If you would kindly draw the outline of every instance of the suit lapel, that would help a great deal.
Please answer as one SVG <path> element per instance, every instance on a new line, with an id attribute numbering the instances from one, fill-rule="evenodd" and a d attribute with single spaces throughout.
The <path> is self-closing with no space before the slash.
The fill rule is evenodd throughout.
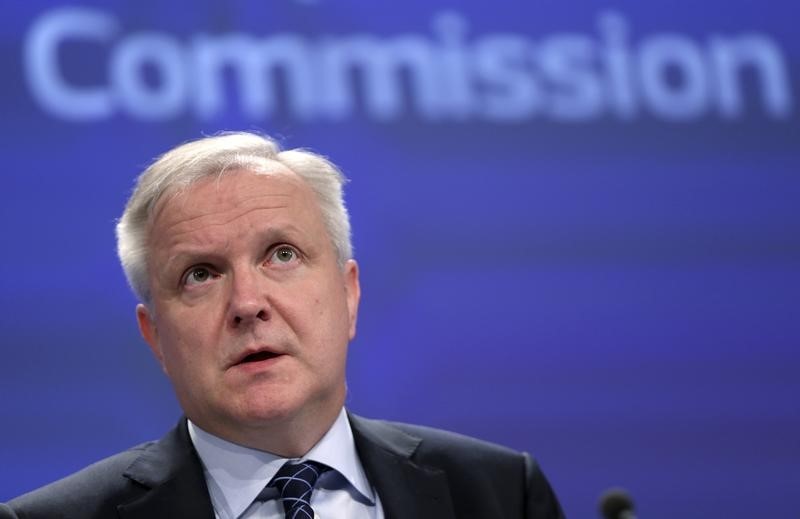
<path id="1" fill-rule="evenodd" d="M 120 519 L 161 519 L 186 517 L 214 519 L 214 514 L 206 484 L 203 468 L 189 438 L 185 419 L 182 419 L 178 426 L 159 441 L 146 447 L 141 454 L 128 468 L 124 475 L 128 478 L 147 489 L 143 495 L 135 500 L 117 506 Z"/>
<path id="2" fill-rule="evenodd" d="M 358 454 L 369 479 L 378 492 L 386 519 L 403 519 L 409 517 L 420 519 L 446 519 L 455 517 L 446 475 L 442 470 L 414 463 L 413 456 L 423 440 L 382 422 L 349 415 Z M 168 519 L 184 517 L 214 519 L 214 514 L 207 488 L 202 465 L 189 439 L 185 418 L 178 426 L 159 441 L 144 448 L 142 453 L 123 474 L 145 490 L 141 496 L 117 507 L 120 519 Z"/>
<path id="3" fill-rule="evenodd" d="M 413 517 L 419 519 L 442 519 L 455 517 L 446 476 L 442 470 L 415 464 L 412 459 L 422 440 L 397 429 L 384 422 L 364 419 L 353 415 L 349 415 L 357 450 L 363 466 L 371 483 L 375 486 L 380 497 L 386 519 Z"/>

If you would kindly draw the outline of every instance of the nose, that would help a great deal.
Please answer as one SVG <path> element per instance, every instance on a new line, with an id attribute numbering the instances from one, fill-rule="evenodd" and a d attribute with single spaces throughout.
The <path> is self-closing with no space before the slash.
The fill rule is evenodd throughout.
<path id="1" fill-rule="evenodd" d="M 247 327 L 259 321 L 267 321 L 270 317 L 270 308 L 264 278 L 257 273 L 248 269 L 236 271 L 232 274 L 231 291 L 229 303 L 228 320 L 232 328 L 240 328 Z"/>

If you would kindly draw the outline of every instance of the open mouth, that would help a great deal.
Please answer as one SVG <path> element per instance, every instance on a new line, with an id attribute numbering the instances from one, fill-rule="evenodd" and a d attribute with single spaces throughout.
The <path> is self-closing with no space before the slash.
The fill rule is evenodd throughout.
<path id="1" fill-rule="evenodd" d="M 278 354 L 267 351 L 260 351 L 248 355 L 241 360 L 238 364 L 242 364 L 251 363 L 265 361 L 279 356 Z"/>

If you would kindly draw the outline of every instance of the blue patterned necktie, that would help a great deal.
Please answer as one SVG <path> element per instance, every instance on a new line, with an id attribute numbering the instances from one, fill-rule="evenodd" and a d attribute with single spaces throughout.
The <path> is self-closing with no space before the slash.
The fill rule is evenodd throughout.
<path id="1" fill-rule="evenodd" d="M 314 519 L 314 512 L 310 504 L 310 500 L 316 481 L 321 474 L 330 468 L 313 460 L 299 463 L 286 462 L 279 470 L 267 487 L 275 487 L 279 492 L 279 499 L 283 503 L 286 519 Z"/>

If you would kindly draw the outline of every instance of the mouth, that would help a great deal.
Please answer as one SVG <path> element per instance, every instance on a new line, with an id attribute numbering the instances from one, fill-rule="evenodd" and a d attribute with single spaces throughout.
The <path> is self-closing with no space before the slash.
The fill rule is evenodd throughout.
<path id="1" fill-rule="evenodd" d="M 232 363 L 230 367 L 244 367 L 264 365 L 263 363 L 268 363 L 284 355 L 282 353 L 276 352 L 269 349 L 260 349 L 256 351 L 251 350 L 244 352 Z"/>
<path id="2" fill-rule="evenodd" d="M 279 354 L 273 352 L 267 351 L 261 351 L 253 353 L 247 355 L 236 364 L 242 364 L 258 362 L 269 360 L 275 358 L 279 356 Z"/>

